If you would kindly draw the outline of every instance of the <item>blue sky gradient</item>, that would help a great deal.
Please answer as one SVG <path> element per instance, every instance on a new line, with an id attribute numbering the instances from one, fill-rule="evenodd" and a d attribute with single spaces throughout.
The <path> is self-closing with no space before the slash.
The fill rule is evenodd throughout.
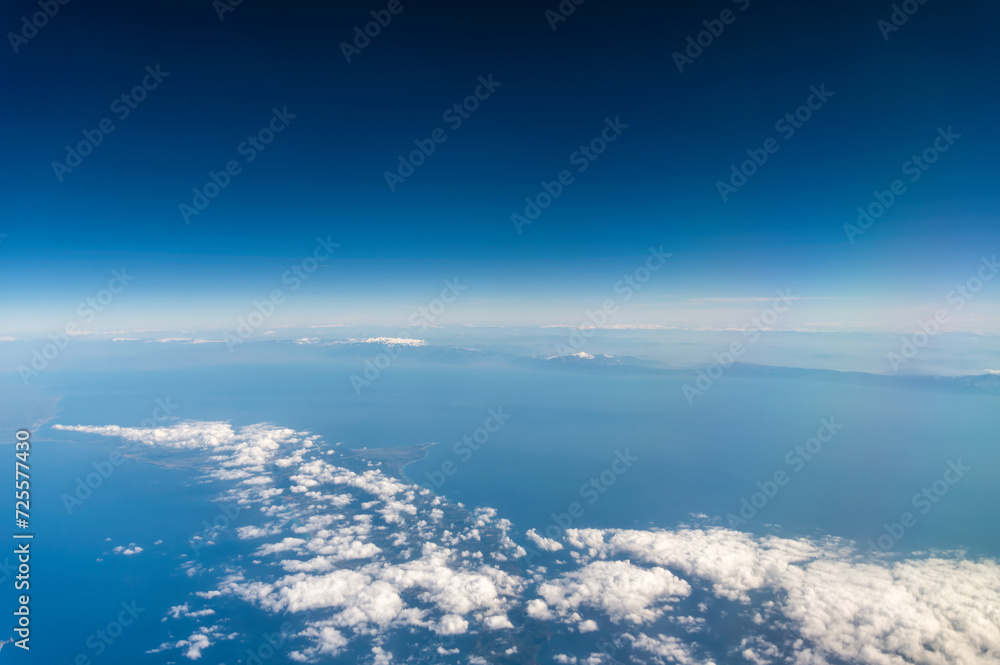
<path id="1" fill-rule="evenodd" d="M 0 333 L 43 332 L 72 316 L 75 305 L 104 287 L 112 269 L 127 268 L 137 278 L 93 328 L 220 327 L 278 285 L 285 270 L 311 254 L 319 236 L 341 244 L 338 251 L 291 299 L 274 324 L 375 323 L 390 325 L 436 295 L 444 279 L 459 277 L 470 287 L 452 323 L 571 323 L 642 263 L 651 245 L 674 255 L 646 285 L 623 321 L 685 326 L 717 325 L 689 302 L 701 298 L 766 298 L 782 287 L 814 302 L 816 323 L 907 329 L 996 252 L 998 191 L 995 185 L 997 81 L 989 64 L 998 9 L 990 3 L 926 3 L 886 40 L 877 24 L 891 14 L 891 4 L 848 2 L 832 8 L 742 1 L 738 3 L 585 3 L 552 30 L 543 4 L 408 3 L 348 64 L 339 45 L 385 4 L 242 3 L 220 21 L 209 2 L 180 2 L 157 8 L 120 2 L 65 6 L 29 40 L 3 54 L 6 88 L 20 91 L 2 105 L 9 159 L 0 164 L 6 203 L 0 246 Z M 565 168 L 574 180 L 533 223 L 517 232 L 510 218 Z M 392 192 L 383 175 L 439 127 L 448 137 Z M 897 178 L 907 186 L 881 218 L 851 242 L 844 228 Z M 233 159 L 241 172 L 188 224 L 178 209 Z M 115 127 L 79 166 L 58 178 L 51 165 L 108 117 Z M 724 202 L 716 185 L 771 137 L 779 148 Z M 735 18 L 681 73 L 672 56 L 727 9 Z M 582 173 L 571 161 L 573 153 L 599 135 L 608 117 L 628 126 Z M 276 107 L 296 116 L 250 163 L 238 146 L 267 125 Z M 456 129 L 441 116 L 491 75 L 500 84 Z M 949 127 L 959 136 L 914 183 L 902 169 Z M 792 136 L 774 125 L 809 99 L 813 85 L 833 93 Z M 122 119 L 119 99 L 158 66 L 168 74 Z M 36 5 L 19 0 L 0 11 L 0 23 L 13 32 Z M 1000 290 L 987 285 L 969 310 L 996 304 Z M 995 319 L 963 326 L 994 331 Z"/>

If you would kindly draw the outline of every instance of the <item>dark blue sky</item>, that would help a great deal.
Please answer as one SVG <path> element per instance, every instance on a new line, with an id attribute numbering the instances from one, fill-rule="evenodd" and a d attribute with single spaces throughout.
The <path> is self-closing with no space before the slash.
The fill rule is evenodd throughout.
<path id="1" fill-rule="evenodd" d="M 553 31 L 544 13 L 559 3 L 410 2 L 347 64 L 340 46 L 386 2 L 309 3 L 244 1 L 220 21 L 210 0 L 156 4 L 72 0 L 25 42 L 4 46 L 5 214 L 0 226 L 0 304 L 5 318 L 24 312 L 61 321 L 123 265 L 138 276 L 107 325 L 226 325 L 227 317 L 279 284 L 283 271 L 313 251 L 316 236 L 330 236 L 342 249 L 300 292 L 294 322 L 331 323 L 349 315 L 358 321 L 394 305 L 427 303 L 446 278 L 459 276 L 471 284 L 466 321 L 514 320 L 523 308 L 588 307 L 643 261 L 649 246 L 663 246 L 675 257 L 643 294 L 650 309 L 689 298 L 760 298 L 788 285 L 801 296 L 885 304 L 904 301 L 935 306 L 997 247 L 997 5 L 983 1 L 954 4 L 930 0 L 885 40 L 876 22 L 890 18 L 892 3 L 690 2 L 585 2 Z M 517 233 L 510 218 L 565 168 L 575 180 L 530 226 Z M 232 159 L 242 170 L 188 225 L 177 209 Z M 448 138 L 392 192 L 383 174 L 440 126 Z M 849 243 L 844 227 L 898 178 L 907 189 L 875 224 Z M 780 147 L 726 202 L 716 184 L 773 136 Z M 115 129 L 60 182 L 51 165 L 108 117 Z M 570 160 L 574 151 L 599 136 L 607 117 L 629 125 L 583 173 Z M 680 73 L 672 57 L 726 9 L 734 20 Z M 238 146 L 285 107 L 296 116 L 250 163 Z M 903 163 L 922 152 L 948 127 L 961 136 L 913 183 Z M 822 85 L 833 93 L 790 138 L 774 126 Z M 479 76 L 501 83 L 456 129 L 441 114 L 476 90 Z M 112 102 L 144 80 L 147 66 L 169 73 L 125 118 Z M 0 10 L 4 32 L 22 32 L 22 18 L 38 11 L 37 3 L 17 0 Z M 659 311 L 650 320 L 671 322 L 669 311 Z"/>

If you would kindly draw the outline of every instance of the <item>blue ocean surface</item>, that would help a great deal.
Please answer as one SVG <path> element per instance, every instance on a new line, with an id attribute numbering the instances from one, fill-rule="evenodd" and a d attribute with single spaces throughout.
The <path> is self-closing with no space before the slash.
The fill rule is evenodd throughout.
<path id="1" fill-rule="evenodd" d="M 35 662 L 62 663 L 142 662 L 142 653 L 159 643 L 162 631 L 160 619 L 178 597 L 197 588 L 178 566 L 184 556 L 190 553 L 189 538 L 201 528 L 202 519 L 212 519 L 211 489 L 192 484 L 193 473 L 126 461 L 116 465 L 108 461 L 117 442 L 88 440 L 80 436 L 54 438 L 43 432 L 34 435 L 31 457 L 33 488 L 31 597 L 33 612 L 31 648 Z M 142 553 L 130 556 L 113 553 L 115 547 L 142 547 Z"/>
<path id="2" fill-rule="evenodd" d="M 907 509 L 923 518 L 898 544 L 897 551 L 962 548 L 983 555 L 1000 555 L 1000 534 L 968 526 L 984 523 L 1000 496 L 1000 448 L 995 444 L 1000 418 L 996 395 L 839 383 L 821 380 L 725 376 L 690 405 L 682 393 L 685 377 L 551 371 L 502 367 L 493 369 L 410 365 L 394 366 L 358 397 L 350 388 L 348 377 L 356 365 L 236 367 L 153 371 L 118 371 L 59 377 L 64 392 L 57 423 L 135 426 L 152 417 L 160 399 L 176 406 L 175 419 L 231 421 L 235 425 L 269 422 L 319 434 L 327 445 L 376 448 L 434 444 L 424 460 L 407 466 L 407 478 L 458 501 L 495 507 L 522 529 L 546 527 L 570 502 L 582 503 L 586 513 L 574 526 L 671 528 L 697 514 L 720 519 L 733 514 L 780 470 L 790 478 L 742 528 L 760 533 L 776 526 L 788 535 L 833 535 L 865 542 Z M 911 498 L 942 477 L 951 461 L 960 461 L 972 470 L 924 515 Z M 610 486 L 579 492 L 581 487 L 610 468 L 619 452 L 639 459 Z M 509 419 L 481 445 L 455 445 L 482 426 L 494 409 Z M 801 451 L 829 419 L 842 428 L 815 454 Z M 450 461 L 455 469 L 438 488 L 430 476 Z"/>
<path id="3" fill-rule="evenodd" d="M 725 376 L 690 404 L 683 394 L 684 376 L 500 367 L 446 367 L 399 363 L 357 396 L 348 381 L 356 363 L 47 373 L 44 388 L 62 395 L 53 425 L 168 425 L 181 420 L 224 420 L 239 425 L 268 422 L 321 435 L 324 446 L 379 448 L 433 445 L 404 471 L 411 481 L 470 507 L 489 506 L 513 523 L 516 540 L 529 528 L 556 537 L 566 528 L 675 528 L 681 524 L 729 526 L 759 534 L 838 536 L 865 544 L 882 536 L 907 511 L 917 519 L 886 551 L 898 553 L 961 549 L 973 556 L 1000 556 L 1000 532 L 983 528 L 1000 502 L 1000 453 L 995 438 L 1000 418 L 996 395 L 841 383 L 812 378 L 753 378 Z M 206 554 L 192 549 L 192 539 L 220 516 L 219 481 L 201 481 L 201 472 L 128 460 L 108 466 L 119 441 L 44 428 L 33 434 L 33 651 L 47 663 L 165 662 L 166 654 L 144 653 L 165 642 L 185 639 L 184 622 L 161 622 L 171 607 L 184 603 L 221 572 L 199 573 L 199 562 L 249 561 L 250 546 L 227 536 Z M 227 617 L 226 630 L 255 635 L 279 626 L 281 618 L 224 598 L 217 611 Z M 915 503 L 914 496 L 944 478 L 951 462 L 969 468 L 936 502 Z M 132 604 L 142 612 L 110 643 L 100 635 Z M 214 645 L 213 658 L 232 663 L 245 656 L 237 642 Z M 821 448 L 805 457 L 809 440 L 831 424 Z M 224 524 L 230 529 L 253 518 L 246 514 Z M 118 546 L 143 550 L 131 555 L 113 553 Z M 782 471 L 788 483 L 769 484 Z M 755 506 L 752 516 L 743 511 L 744 501 Z"/>

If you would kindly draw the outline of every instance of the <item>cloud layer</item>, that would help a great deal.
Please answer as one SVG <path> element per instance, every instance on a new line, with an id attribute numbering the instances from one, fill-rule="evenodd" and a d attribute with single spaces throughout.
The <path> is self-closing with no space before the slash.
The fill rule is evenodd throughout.
<path id="1" fill-rule="evenodd" d="M 187 565 L 189 574 L 203 576 L 210 586 L 175 605 L 165 620 L 192 622 L 190 637 L 165 641 L 155 650 L 174 650 L 194 661 L 221 640 L 251 639 L 226 629 L 226 620 L 212 605 L 222 596 L 250 604 L 265 613 L 290 617 L 296 625 L 287 654 L 296 661 L 313 662 L 353 649 L 365 652 L 364 662 L 390 662 L 408 657 L 390 652 L 387 638 L 399 630 L 423 637 L 412 641 L 441 662 L 470 663 L 511 656 L 525 647 L 522 635 L 538 628 L 553 636 L 570 635 L 578 653 L 540 649 L 540 662 L 599 663 L 618 661 L 691 664 L 726 663 L 829 665 L 846 662 L 876 665 L 983 665 L 1000 662 L 1000 565 L 994 560 L 973 561 L 959 556 L 874 560 L 844 541 L 754 536 L 725 528 L 660 530 L 570 529 L 560 543 L 529 530 L 522 540 L 538 554 L 529 556 L 512 524 L 488 508 L 469 510 L 386 474 L 377 467 L 325 451 L 314 435 L 266 424 L 237 428 L 222 422 L 187 422 L 153 429 L 79 426 L 55 428 L 121 438 L 152 454 L 180 450 L 199 453 L 222 490 L 220 498 L 252 510 L 252 522 L 198 542 L 201 548 L 224 536 L 244 542 L 249 555 L 262 564 L 249 569 L 230 562 L 212 562 L 210 551 Z M 718 626 L 740 624 L 739 641 Z"/>

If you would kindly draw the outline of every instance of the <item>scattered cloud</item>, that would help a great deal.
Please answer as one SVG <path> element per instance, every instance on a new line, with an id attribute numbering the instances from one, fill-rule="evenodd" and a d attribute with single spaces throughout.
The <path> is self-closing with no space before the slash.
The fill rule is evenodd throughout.
<path id="1" fill-rule="evenodd" d="M 469 640 L 480 651 L 463 653 L 467 662 L 491 662 L 512 648 L 503 636 L 540 621 L 549 633 L 569 636 L 559 652 L 543 656 L 557 663 L 608 663 L 597 645 L 607 637 L 601 626 L 615 630 L 623 661 L 703 665 L 739 656 L 752 665 L 787 662 L 802 665 L 848 662 L 872 665 L 985 665 L 1000 662 L 1000 565 L 994 560 L 971 560 L 960 555 L 871 559 L 851 543 L 834 539 L 761 537 L 724 528 L 679 528 L 672 530 L 568 529 L 561 542 L 528 530 L 524 536 L 537 548 L 561 556 L 545 567 L 530 565 L 523 547 L 512 538 L 513 525 L 490 508 L 468 509 L 372 468 L 351 468 L 349 458 L 329 455 L 314 435 L 266 424 L 235 428 L 225 422 L 187 422 L 151 429 L 81 426 L 56 428 L 115 437 L 138 443 L 137 450 L 182 450 L 212 461 L 207 475 L 221 485 L 224 498 L 255 510 L 229 537 L 244 541 L 258 566 L 227 558 L 209 570 L 207 561 L 186 568 L 193 577 L 217 571 L 212 585 L 171 608 L 165 617 L 180 621 L 211 617 L 221 596 L 300 622 L 288 657 L 303 662 L 326 660 L 358 641 L 378 639 L 395 630 L 427 634 L 428 658 L 443 639 Z M 160 645 L 195 661 L 227 634 L 213 625 Z M 721 643 L 714 619 L 724 616 L 728 626 L 740 624 L 740 643 Z M 390 663 L 394 656 L 384 642 L 370 643 L 372 662 Z M 142 552 L 135 543 L 113 549 L 124 556 Z"/>
<path id="2" fill-rule="evenodd" d="M 116 554 L 120 554 L 126 556 L 131 556 L 136 555 L 142 552 L 143 548 L 138 546 L 134 543 L 130 543 L 127 547 L 125 546 L 118 546 L 114 547 L 112 551 Z"/>

